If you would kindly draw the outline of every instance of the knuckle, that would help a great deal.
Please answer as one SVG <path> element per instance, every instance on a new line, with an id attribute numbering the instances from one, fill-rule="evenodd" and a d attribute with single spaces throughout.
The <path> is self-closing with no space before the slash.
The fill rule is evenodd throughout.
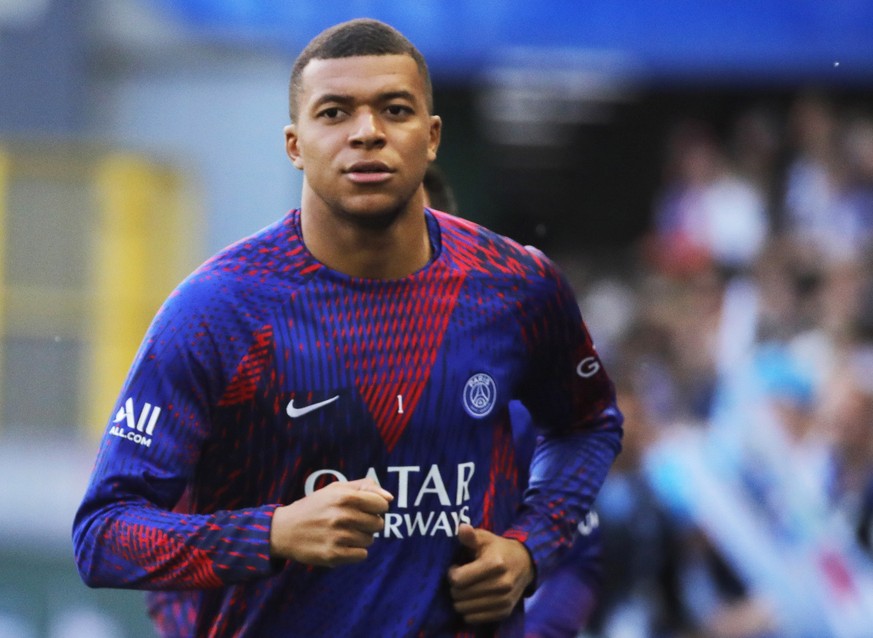
<path id="1" fill-rule="evenodd" d="M 340 507 L 333 507 L 326 513 L 326 522 L 328 527 L 332 530 L 341 530 L 345 528 L 347 523 L 347 513 Z"/>
<path id="2" fill-rule="evenodd" d="M 334 546 L 329 546 L 325 552 L 325 559 L 328 563 L 332 565 L 337 563 L 341 557 L 339 550 Z"/>

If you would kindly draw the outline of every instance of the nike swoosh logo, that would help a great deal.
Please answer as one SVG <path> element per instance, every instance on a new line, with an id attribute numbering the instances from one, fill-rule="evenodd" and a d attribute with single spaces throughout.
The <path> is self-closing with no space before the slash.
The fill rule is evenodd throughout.
<path id="1" fill-rule="evenodd" d="M 289 403 L 286 409 L 287 415 L 292 418 L 297 418 L 327 405 L 335 401 L 339 398 L 339 394 L 329 399 L 302 407 L 298 408 L 294 408 L 294 400 L 292 399 Z"/>

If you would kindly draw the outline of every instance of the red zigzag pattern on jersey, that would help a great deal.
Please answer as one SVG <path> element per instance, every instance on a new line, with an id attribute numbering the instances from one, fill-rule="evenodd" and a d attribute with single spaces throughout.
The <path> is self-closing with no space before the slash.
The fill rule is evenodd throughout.
<path id="1" fill-rule="evenodd" d="M 356 385 L 389 452 L 394 448 L 406 427 L 426 385 L 464 280 L 463 274 L 459 272 L 446 278 L 438 274 L 415 286 L 414 294 L 402 294 L 403 282 L 386 282 L 383 288 L 377 291 L 370 290 L 350 294 L 341 301 L 344 307 L 337 309 L 339 314 L 349 308 L 361 313 L 351 321 L 338 320 L 338 325 L 354 325 L 363 327 L 350 352 L 350 364 L 355 373 Z M 398 299 L 397 303 L 385 302 L 385 298 Z"/>
<path id="2" fill-rule="evenodd" d="M 234 377 L 228 385 L 219 401 L 219 406 L 227 406 L 251 401 L 254 397 L 261 374 L 272 352 L 273 342 L 273 330 L 271 325 L 266 325 L 254 334 L 254 340 L 249 350 L 238 365 Z"/>

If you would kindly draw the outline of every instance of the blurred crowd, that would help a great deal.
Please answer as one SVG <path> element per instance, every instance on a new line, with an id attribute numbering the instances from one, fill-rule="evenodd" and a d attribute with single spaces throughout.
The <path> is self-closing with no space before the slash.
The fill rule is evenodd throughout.
<path id="1" fill-rule="evenodd" d="M 604 540 L 604 580 L 600 604 L 585 634 L 605 638 L 861 638 L 873 636 L 873 189 L 873 115 L 831 100 L 826 94 L 798 94 L 782 113 L 755 108 L 738 114 L 729 131 L 716 133 L 706 121 L 679 121 L 666 140 L 663 182 L 653 205 L 651 230 L 636 249 L 629 274 L 591 279 L 580 290 L 580 304 L 617 385 L 626 424 L 625 446 L 596 503 Z"/>

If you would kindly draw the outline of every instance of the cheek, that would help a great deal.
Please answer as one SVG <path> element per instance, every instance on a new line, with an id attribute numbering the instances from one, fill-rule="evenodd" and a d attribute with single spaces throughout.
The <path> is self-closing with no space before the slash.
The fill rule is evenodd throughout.
<path id="1" fill-rule="evenodd" d="M 324 143 L 316 143 L 314 144 L 310 141 L 305 147 L 301 147 L 301 152 L 298 157 L 299 164 L 294 164 L 299 168 L 303 168 L 304 164 L 307 171 L 313 173 L 322 172 L 330 165 L 332 155 L 326 149 Z"/>
<path id="2" fill-rule="evenodd" d="M 298 156 L 310 169 L 317 165 L 326 165 L 338 154 L 342 146 L 342 136 L 337 134 L 335 130 L 330 129 L 326 130 L 320 129 L 316 130 L 309 130 L 305 136 L 298 139 L 297 144 Z"/>
<path id="3" fill-rule="evenodd" d="M 410 140 L 407 145 L 409 152 L 408 154 L 410 161 L 414 158 L 428 162 L 434 161 L 436 158 L 436 145 L 432 143 L 429 138 L 420 138 L 415 140 Z"/>

